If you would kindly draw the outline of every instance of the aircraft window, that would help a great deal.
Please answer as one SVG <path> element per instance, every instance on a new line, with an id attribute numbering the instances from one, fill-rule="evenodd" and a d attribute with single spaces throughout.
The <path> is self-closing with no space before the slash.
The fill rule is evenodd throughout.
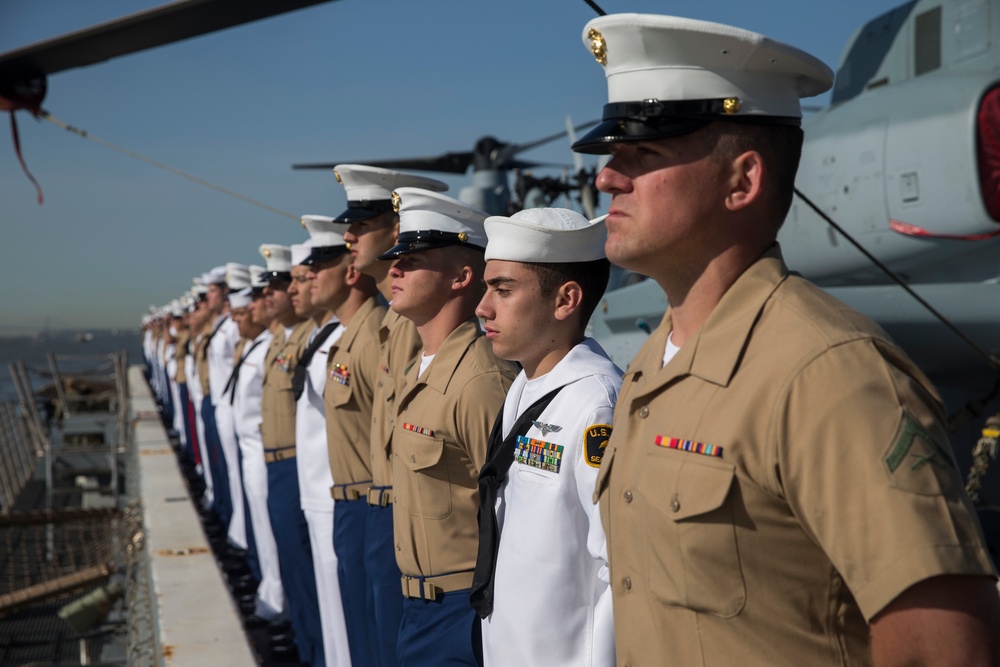
<path id="1" fill-rule="evenodd" d="M 860 30 L 838 69 L 831 100 L 833 104 L 849 100 L 865 90 L 869 83 L 878 72 L 893 43 L 917 2 L 913 0 L 869 22 Z"/>
<path id="2" fill-rule="evenodd" d="M 917 76 L 940 68 L 941 64 L 941 7 L 937 7 L 917 16 L 915 20 L 915 75 Z"/>

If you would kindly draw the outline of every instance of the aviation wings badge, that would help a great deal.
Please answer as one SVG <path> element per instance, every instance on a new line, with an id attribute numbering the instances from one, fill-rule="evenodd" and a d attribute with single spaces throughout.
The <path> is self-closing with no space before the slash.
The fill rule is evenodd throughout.
<path id="1" fill-rule="evenodd" d="M 540 430 L 543 437 L 545 437 L 548 433 L 552 432 L 556 432 L 560 431 L 563 427 L 557 425 L 544 423 L 539 421 L 532 421 L 533 426 Z"/>

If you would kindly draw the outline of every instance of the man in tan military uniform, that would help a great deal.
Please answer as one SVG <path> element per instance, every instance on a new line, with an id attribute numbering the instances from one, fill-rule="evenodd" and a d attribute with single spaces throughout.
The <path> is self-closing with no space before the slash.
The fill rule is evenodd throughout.
<path id="1" fill-rule="evenodd" d="M 610 92 L 603 122 L 573 147 L 584 152 L 610 152 L 613 158 L 597 179 L 598 188 L 611 194 L 606 249 L 610 261 L 654 278 L 667 293 L 671 308 L 626 373 L 597 486 L 609 547 L 618 661 L 621 665 L 996 665 L 997 597 L 992 566 L 942 428 L 943 411 L 930 383 L 876 325 L 788 271 L 774 238 L 790 205 L 801 141 L 799 97 L 818 94 L 829 88 L 833 75 L 825 65 L 797 49 L 736 28 L 672 17 L 621 15 L 598 18 L 586 26 L 583 41 L 606 70 Z"/>
<path id="2" fill-rule="evenodd" d="M 403 601 L 399 583 L 401 574 L 397 564 L 393 538 L 391 470 L 389 452 L 395 413 L 395 399 L 402 385 L 403 371 L 412 362 L 420 348 L 420 340 L 413 323 L 389 308 L 385 313 L 378 331 L 379 353 L 371 406 L 370 455 L 371 486 L 367 494 L 368 507 L 364 544 L 364 565 L 370 616 L 373 622 L 370 632 L 372 651 L 371 661 L 383 667 L 393 667 L 397 664 L 396 651 Z M 343 237 L 349 246 L 354 268 L 374 280 L 382 297 L 388 302 L 392 301 L 390 262 L 377 260 L 379 256 L 394 246 L 398 235 L 399 217 L 392 205 L 391 192 L 398 187 L 416 187 L 437 191 L 445 191 L 448 185 L 436 180 L 384 168 L 343 164 L 336 166 L 334 172 L 348 199 L 348 208 L 336 218 L 336 222 L 348 226 Z"/>
<path id="3" fill-rule="evenodd" d="M 478 548 L 478 473 L 485 460 L 490 430 L 516 372 L 516 366 L 495 357 L 473 314 L 483 291 L 485 233 L 482 225 L 487 215 L 441 194 L 414 188 L 399 188 L 400 228 L 398 244 L 381 258 L 397 260 L 391 269 L 394 310 L 414 322 L 421 339 L 422 353 L 406 372 L 404 388 L 397 400 L 397 413 L 392 438 L 392 466 L 395 540 L 405 599 L 398 648 L 399 665 L 482 664 L 479 621 L 468 601 Z"/>
<path id="4" fill-rule="evenodd" d="M 260 250 L 267 263 L 268 286 L 264 290 L 266 307 L 274 316 L 272 327 L 273 337 L 265 357 L 261 404 L 261 434 L 268 477 L 268 510 L 278 552 L 282 583 L 288 600 L 289 617 L 294 633 L 300 661 L 318 667 L 324 664 L 322 633 L 307 521 L 301 509 L 296 457 L 296 403 L 292 384 L 293 370 L 315 324 L 310 320 L 302 320 L 295 313 L 288 290 L 291 280 L 291 249 L 285 246 L 266 244 Z"/>

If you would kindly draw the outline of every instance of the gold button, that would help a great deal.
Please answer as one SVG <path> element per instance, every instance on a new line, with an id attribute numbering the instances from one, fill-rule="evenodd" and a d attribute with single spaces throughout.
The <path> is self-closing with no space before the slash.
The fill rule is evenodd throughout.
<path id="1" fill-rule="evenodd" d="M 400 544 L 397 543 L 396 546 L 396 550 L 400 552 L 401 552 L 401 548 Z"/>
<path id="2" fill-rule="evenodd" d="M 639 411 L 639 416 L 642 418 L 647 418 L 649 414 L 649 410 L 648 406 L 643 406 Z"/>
<path id="3" fill-rule="evenodd" d="M 624 498 L 626 503 L 631 503 L 633 498 L 633 496 L 632 491 L 628 490 L 624 492 Z"/>
<path id="4" fill-rule="evenodd" d="M 632 583 L 630 577 L 627 576 L 623 578 L 622 583 L 623 587 L 626 591 L 631 589 L 631 585 Z"/>
<path id="5" fill-rule="evenodd" d="M 670 507 L 672 512 L 677 512 L 680 510 L 681 506 L 678 495 L 674 494 L 673 498 L 672 496 Z"/>

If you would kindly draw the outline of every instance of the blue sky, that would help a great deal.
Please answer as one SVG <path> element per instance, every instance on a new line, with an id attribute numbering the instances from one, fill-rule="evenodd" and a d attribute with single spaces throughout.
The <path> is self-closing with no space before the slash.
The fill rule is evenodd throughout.
<path id="1" fill-rule="evenodd" d="M 44 107 L 55 117 L 92 134 L 292 214 L 337 214 L 344 206 L 343 190 L 328 171 L 292 171 L 291 163 L 419 156 L 467 150 L 485 133 L 520 144 L 562 130 L 567 113 L 577 122 L 598 118 L 607 95 L 602 71 L 581 43 L 582 26 L 595 14 L 582 0 L 341 0 L 51 77 Z M 18 112 L 23 157 L 45 192 L 41 207 L 15 156 L 6 118 L 0 127 L 0 227 L 6 236 L 0 270 L 5 288 L 0 294 L 0 334 L 52 328 L 125 327 L 135 325 L 149 304 L 162 304 L 188 289 L 192 277 L 226 261 L 260 263 L 256 249 L 263 242 L 292 243 L 305 240 L 304 230 L 295 222 L 169 174 Z M 759 0 L 750 4 L 719 0 L 602 0 L 604 10 L 668 13 L 731 24 L 763 33 L 809 51 L 835 68 L 850 34 L 869 19 L 902 3 L 895 0 Z M 1 0 L 0 5 L 0 53 L 163 3 L 144 0 Z M 572 157 L 565 141 L 522 154 L 526 159 L 571 164 Z M 447 178 L 455 195 L 469 178 Z"/>

